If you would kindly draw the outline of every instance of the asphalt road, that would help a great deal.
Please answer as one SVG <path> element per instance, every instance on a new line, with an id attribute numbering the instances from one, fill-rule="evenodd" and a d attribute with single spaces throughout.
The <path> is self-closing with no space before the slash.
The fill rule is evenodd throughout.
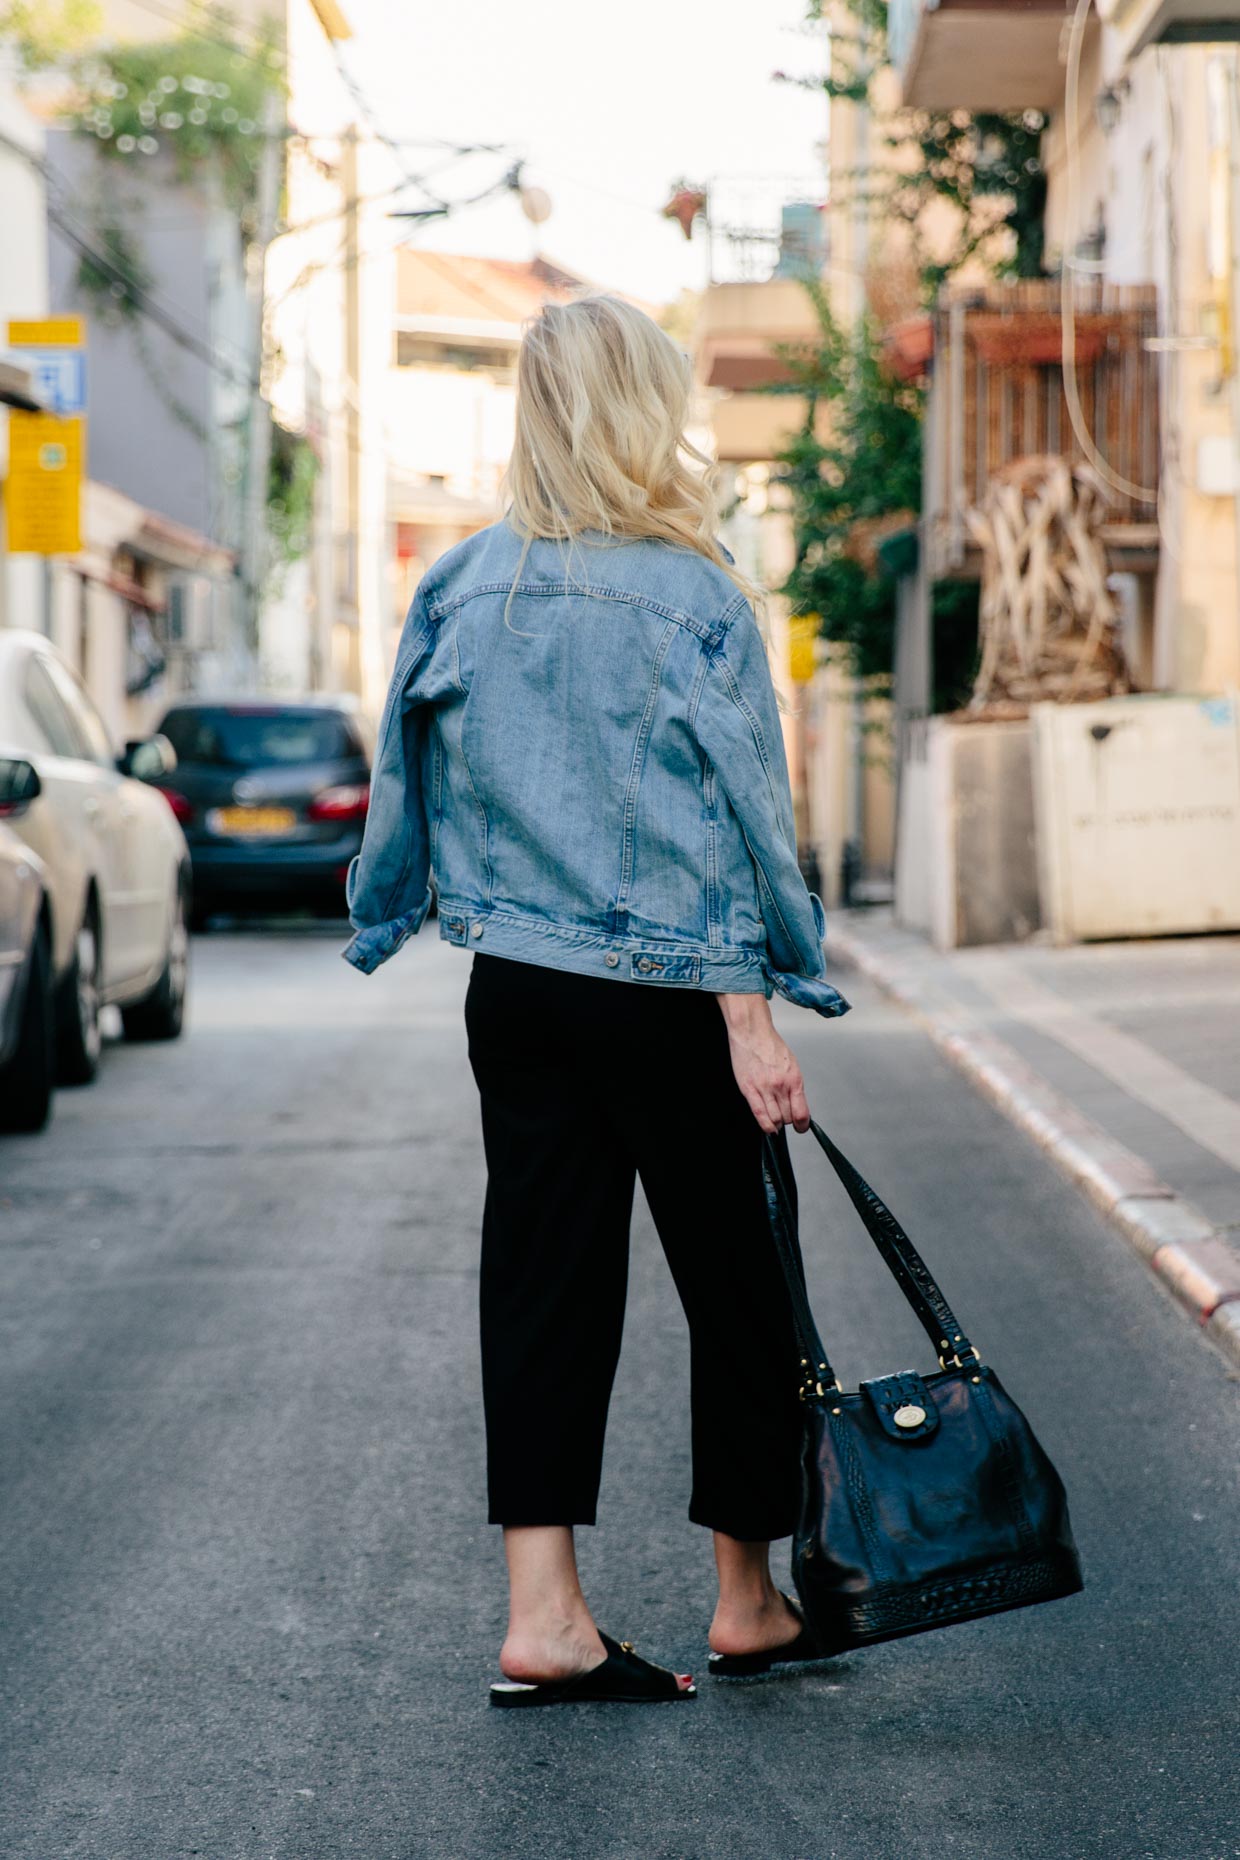
<path id="1" fill-rule="evenodd" d="M 582 1534 L 586 1582 L 606 1629 L 703 1680 L 694 1705 L 498 1714 L 485 1705 L 504 1616 L 498 1535 L 485 1526 L 475 1310 L 482 1160 L 460 1011 L 469 960 L 426 936 L 369 980 L 338 961 L 339 936 L 322 928 L 300 934 L 218 934 L 196 943 L 192 1031 L 175 1047 L 110 1048 L 98 1086 L 62 1096 L 49 1134 L 0 1146 L 0 1853 L 9 1860 L 894 1860 L 1228 1860 L 1239 1854 L 1240 1386 L 1121 1241 L 933 1051 L 914 1023 L 852 979 L 853 1015 L 833 1025 L 784 1009 L 820 1117 L 903 1213 L 977 1343 L 1024 1406 L 1067 1481 L 1089 1583 L 1082 1597 L 878 1648 L 802 1676 L 726 1688 L 704 1678 L 712 1574 L 708 1538 L 689 1524 L 684 1324 L 644 1209 L 639 1205 L 630 1309 L 597 1532 Z M 795 1147 L 818 1317 L 848 1379 L 928 1363 L 925 1343 L 809 1141 Z"/>

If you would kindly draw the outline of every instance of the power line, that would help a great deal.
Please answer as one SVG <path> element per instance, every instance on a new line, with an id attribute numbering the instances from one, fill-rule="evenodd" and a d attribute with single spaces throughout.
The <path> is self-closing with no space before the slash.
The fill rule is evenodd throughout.
<path id="1" fill-rule="evenodd" d="M 259 384 L 257 378 L 242 371 L 217 354 L 209 345 L 183 328 L 156 303 L 149 298 L 143 288 L 124 269 L 82 237 L 59 210 L 49 203 L 47 210 L 49 220 L 66 240 L 82 255 L 98 266 L 123 290 L 126 299 L 144 316 L 158 327 L 180 347 L 237 385 L 256 391 Z"/>

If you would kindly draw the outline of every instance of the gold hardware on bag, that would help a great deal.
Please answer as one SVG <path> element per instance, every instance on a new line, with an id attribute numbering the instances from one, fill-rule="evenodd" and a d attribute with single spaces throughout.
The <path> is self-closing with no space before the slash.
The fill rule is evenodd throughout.
<path id="1" fill-rule="evenodd" d="M 941 1369 L 953 1368 L 963 1368 L 967 1365 L 958 1352 L 950 1356 L 940 1355 L 939 1360 Z M 981 1362 L 980 1354 L 974 1346 L 969 1353 L 974 1362 L 980 1366 Z"/>
<path id="2" fill-rule="evenodd" d="M 896 1425 L 902 1428 L 909 1429 L 917 1427 L 923 1424 L 927 1418 L 926 1412 L 921 1406 L 914 1404 L 906 1404 L 894 1412 L 893 1419 Z"/>
<path id="3" fill-rule="evenodd" d="M 634 1644 L 628 1641 L 622 1641 L 620 1644 L 621 1650 L 627 1653 L 634 1653 Z"/>

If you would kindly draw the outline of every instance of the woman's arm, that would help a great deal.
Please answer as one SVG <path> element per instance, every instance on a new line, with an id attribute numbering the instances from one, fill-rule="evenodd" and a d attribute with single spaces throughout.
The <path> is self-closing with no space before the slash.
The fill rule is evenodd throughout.
<path id="1" fill-rule="evenodd" d="M 371 973 L 421 927 L 430 906 L 429 834 L 421 785 L 421 766 L 426 717 L 424 683 L 436 635 L 420 594 L 415 597 L 404 628 L 385 705 L 371 777 L 369 809 L 360 853 L 351 861 L 346 880 L 346 900 L 354 936 L 342 954 L 363 973 Z"/>
<path id="2" fill-rule="evenodd" d="M 801 1071 L 795 1056 L 774 1027 L 769 1003 L 764 994 L 719 994 L 718 999 L 727 1027 L 734 1077 L 762 1129 L 772 1135 L 790 1121 L 800 1133 L 809 1129 L 810 1118 Z"/>
<path id="3" fill-rule="evenodd" d="M 790 1000 L 830 1018 L 848 1011 L 848 1004 L 826 979 L 823 946 L 825 921 L 820 900 L 809 891 L 798 866 L 792 803 L 780 720 L 764 646 L 748 604 L 742 601 L 725 618 L 725 631 L 709 652 L 690 719 L 699 744 L 711 763 L 741 827 L 753 864 L 766 937 L 766 973 L 771 987 Z"/>

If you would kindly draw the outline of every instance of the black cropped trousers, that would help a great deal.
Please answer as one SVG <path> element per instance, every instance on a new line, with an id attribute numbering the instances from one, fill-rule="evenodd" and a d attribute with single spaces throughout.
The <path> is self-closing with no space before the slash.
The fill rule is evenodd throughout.
<path id="1" fill-rule="evenodd" d="M 586 976 L 477 953 L 465 1004 L 470 1059 L 480 1094 L 488 1176 L 482 1234 L 480 1313 L 490 1521 L 502 1525 L 575 1525 L 595 1522 L 607 1413 L 623 1329 L 634 1180 L 640 1179 L 689 1324 L 693 1522 L 750 1541 L 782 1537 L 794 1529 L 799 1489 L 798 1356 L 788 1295 L 769 1230 L 762 1182 L 760 1130 L 732 1075 L 725 1023 L 714 995 L 680 988 Z"/>

